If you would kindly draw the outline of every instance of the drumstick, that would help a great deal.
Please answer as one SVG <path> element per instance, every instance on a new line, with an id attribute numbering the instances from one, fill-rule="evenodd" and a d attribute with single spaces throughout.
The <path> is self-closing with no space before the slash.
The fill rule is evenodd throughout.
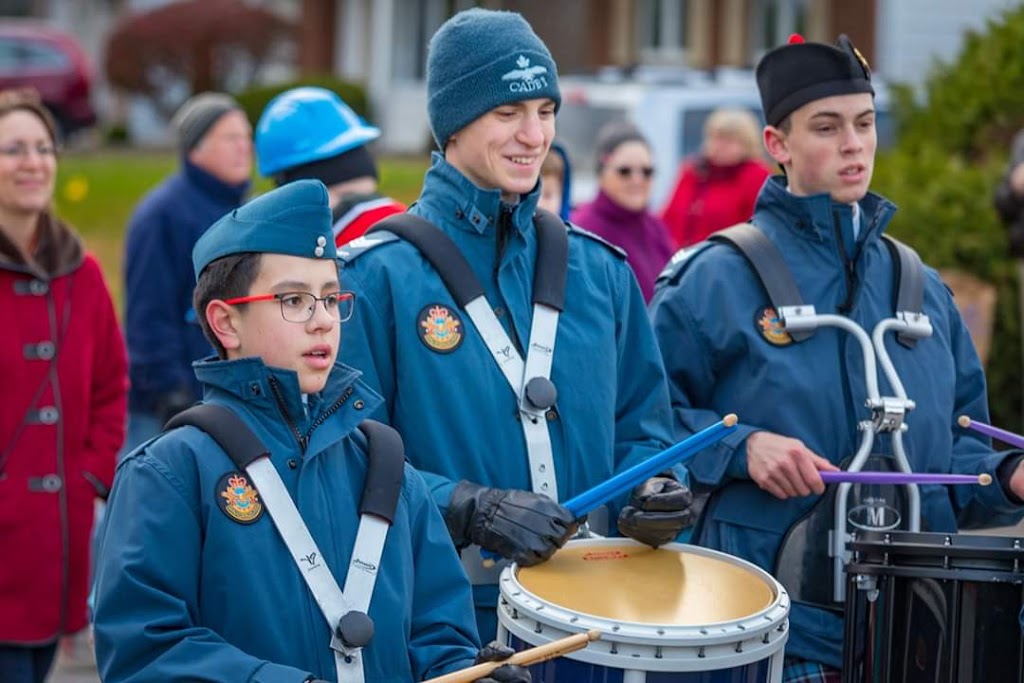
<path id="1" fill-rule="evenodd" d="M 992 476 L 986 473 L 977 475 L 957 474 L 862 471 L 853 472 L 846 471 L 819 471 L 820 475 L 824 483 L 885 484 L 903 485 L 908 484 L 934 484 L 938 485 L 965 484 L 974 484 L 986 486 L 992 483 Z"/>
<path id="2" fill-rule="evenodd" d="M 430 679 L 424 683 L 471 683 L 490 674 L 496 669 L 507 664 L 527 666 L 544 662 L 584 648 L 592 641 L 598 640 L 601 636 L 600 631 L 594 629 L 586 632 L 564 637 L 546 644 L 518 652 L 504 660 L 496 662 L 486 662 Z"/>
<path id="3" fill-rule="evenodd" d="M 735 414 L 728 414 L 723 419 L 644 461 L 639 463 L 565 502 L 563 505 L 579 519 L 615 497 L 672 466 L 686 461 L 694 454 L 718 442 L 734 429 L 738 419 Z"/>
<path id="4" fill-rule="evenodd" d="M 958 424 L 964 428 L 969 428 L 993 438 L 997 439 L 1016 448 L 1024 448 L 1024 436 L 1006 430 L 973 420 L 965 415 L 958 417 Z"/>
<path id="5" fill-rule="evenodd" d="M 716 443 L 735 429 L 738 419 L 735 414 L 728 414 L 721 420 L 618 474 L 571 499 L 563 504 L 577 519 L 581 518 L 615 497 L 672 466 L 686 461 L 696 453 Z M 484 567 L 491 567 L 500 556 L 492 551 L 481 549 Z"/>

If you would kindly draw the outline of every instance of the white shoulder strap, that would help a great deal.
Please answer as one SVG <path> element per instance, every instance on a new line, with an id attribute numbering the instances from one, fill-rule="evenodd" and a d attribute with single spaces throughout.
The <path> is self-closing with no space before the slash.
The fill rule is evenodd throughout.
<path id="1" fill-rule="evenodd" d="M 343 594 L 279 475 L 268 457 L 262 457 L 249 464 L 246 469 L 279 533 L 332 631 L 331 647 L 334 651 L 338 680 L 347 683 L 364 683 L 362 649 L 373 633 L 367 614 L 389 525 L 386 520 L 371 514 L 362 514 Z M 343 638 L 340 632 L 354 631 L 349 638 Z"/>

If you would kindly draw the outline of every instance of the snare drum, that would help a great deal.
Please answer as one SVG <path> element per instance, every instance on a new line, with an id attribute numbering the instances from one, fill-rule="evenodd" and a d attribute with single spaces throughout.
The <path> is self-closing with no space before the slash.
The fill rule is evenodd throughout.
<path id="1" fill-rule="evenodd" d="M 956 534 L 858 531 L 848 545 L 853 554 L 847 569 L 847 597 L 844 644 L 844 681 L 888 681 L 941 683 L 1024 682 L 1024 640 L 1019 619 L 1024 598 L 1024 538 Z"/>
<path id="2" fill-rule="evenodd" d="M 631 540 L 618 538 L 571 541 L 548 561 L 530 568 L 507 567 L 501 575 L 498 638 L 519 650 L 597 628 L 603 636 L 584 649 L 530 668 L 535 683 L 776 683 L 781 680 L 784 646 L 788 636 L 789 597 L 782 586 L 761 568 L 723 553 L 694 546 L 673 543 L 654 549 Z"/>

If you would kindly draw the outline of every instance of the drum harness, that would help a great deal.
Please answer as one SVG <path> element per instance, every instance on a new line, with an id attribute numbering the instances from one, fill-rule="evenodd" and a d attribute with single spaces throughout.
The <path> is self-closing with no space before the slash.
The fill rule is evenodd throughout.
<path id="1" fill-rule="evenodd" d="M 717 233 L 708 240 L 730 245 L 743 255 L 760 280 L 784 328 L 796 343 L 810 339 L 818 327 L 836 327 L 852 335 L 862 347 L 868 395 L 865 404 L 871 411 L 871 418 L 857 423 L 862 435 L 859 448 L 846 469 L 853 472 L 862 471 L 870 456 L 876 434 L 890 433 L 896 468 L 909 474 L 911 470 L 903 445 L 902 434 L 908 429 L 903 419 L 916 404 L 908 397 L 884 344 L 884 334 L 894 331 L 900 344 L 912 349 L 918 340 L 932 336 L 930 319 L 923 312 L 924 284 L 925 278 L 923 265 L 915 250 L 884 234 L 883 241 L 890 253 L 894 264 L 895 297 L 894 316 L 878 321 L 870 337 L 862 327 L 850 318 L 835 314 L 818 314 L 813 306 L 804 303 L 792 274 L 774 243 L 753 224 L 743 223 Z M 844 568 L 851 556 L 845 545 L 852 538 L 847 529 L 848 500 L 852 484 L 841 483 L 836 492 L 833 522 L 829 537 L 829 555 L 832 559 L 832 600 L 839 604 L 845 601 Z M 909 506 L 909 531 L 920 531 L 920 494 L 916 483 L 906 486 Z M 878 388 L 877 365 L 881 368 L 895 396 L 881 396 Z"/>
<path id="2" fill-rule="evenodd" d="M 248 474 L 332 632 L 330 646 L 334 653 L 338 682 L 365 683 L 362 649 L 373 639 L 374 627 L 368 611 L 388 531 L 394 520 L 404 472 L 404 448 L 400 437 L 395 430 L 381 423 L 367 420 L 358 425 L 368 441 L 368 467 L 360 504 L 360 520 L 343 591 L 332 574 L 270 458 L 270 453 L 261 441 L 234 411 L 222 405 L 203 403 L 179 413 L 166 424 L 165 430 L 187 425 L 195 426 L 210 435 L 228 455 L 234 464 Z"/>
<path id="3" fill-rule="evenodd" d="M 368 233 L 379 237 L 381 233 L 390 233 L 410 243 L 436 271 L 455 302 L 466 312 L 517 399 L 519 418 L 526 444 L 532 491 L 558 501 L 558 491 L 547 416 L 556 403 L 557 390 L 550 378 L 559 315 L 564 309 L 565 290 L 568 265 L 568 235 L 566 225 L 553 213 L 538 208 L 534 218 L 538 240 L 532 292 L 533 316 L 525 364 L 515 344 L 499 321 L 486 297 L 484 288 L 454 241 L 427 219 L 407 213 L 394 215 L 376 224 Z M 463 564 L 473 584 L 496 584 L 504 563 L 485 568 L 476 545 L 462 551 Z"/>

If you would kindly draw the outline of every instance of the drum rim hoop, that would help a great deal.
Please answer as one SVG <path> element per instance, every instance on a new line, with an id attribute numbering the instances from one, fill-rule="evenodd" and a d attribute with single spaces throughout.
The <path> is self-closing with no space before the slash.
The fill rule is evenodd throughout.
<path id="1" fill-rule="evenodd" d="M 775 599 L 762 610 L 738 619 L 697 625 L 678 626 L 619 620 L 588 614 L 572 612 L 527 590 L 519 581 L 515 571 L 517 566 L 513 564 L 503 569 L 499 582 L 500 597 L 515 608 L 527 610 L 533 620 L 569 632 L 581 632 L 594 628 L 613 635 L 617 642 L 670 647 L 694 647 L 724 643 L 733 643 L 777 628 L 786 622 L 790 608 L 789 596 L 783 585 L 763 569 L 743 559 L 715 550 L 682 543 L 670 543 L 660 547 L 721 560 L 748 570 L 763 580 L 775 593 Z M 591 545 L 595 547 L 631 546 L 644 547 L 640 542 L 624 538 L 604 538 L 600 539 L 581 539 L 570 543 Z"/>

